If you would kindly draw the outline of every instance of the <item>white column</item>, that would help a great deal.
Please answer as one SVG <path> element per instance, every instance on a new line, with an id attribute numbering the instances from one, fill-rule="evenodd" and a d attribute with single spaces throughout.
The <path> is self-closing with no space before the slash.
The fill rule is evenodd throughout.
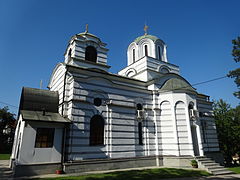
<path id="1" fill-rule="evenodd" d="M 203 150 L 203 146 L 201 136 L 199 123 L 200 123 L 198 118 L 198 124 L 196 124 L 196 130 L 198 142 L 199 146 L 198 145 L 199 149 L 199 155 L 202 156 L 204 155 Z"/>
<path id="2" fill-rule="evenodd" d="M 159 149 L 158 138 L 158 134 L 157 119 L 157 111 L 156 113 L 157 105 L 157 93 L 156 91 L 152 91 L 153 95 L 153 108 L 154 118 L 153 116 L 155 127 L 155 144 L 156 152 L 155 150 L 156 160 L 156 166 L 159 166 L 159 157 L 158 159 L 159 153 Z"/>

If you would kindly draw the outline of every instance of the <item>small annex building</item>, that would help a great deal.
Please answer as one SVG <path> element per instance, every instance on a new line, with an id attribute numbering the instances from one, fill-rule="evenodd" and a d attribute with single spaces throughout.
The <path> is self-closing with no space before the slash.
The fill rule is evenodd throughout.
<path id="1" fill-rule="evenodd" d="M 157 37 L 146 33 L 135 39 L 127 48 L 127 66 L 116 75 L 108 71 L 110 67 L 107 63 L 107 56 L 108 50 L 105 43 L 99 38 L 87 31 L 74 35 L 70 40 L 66 49 L 64 62 L 57 64 L 51 75 L 48 90 L 28 88 L 23 87 L 20 103 L 18 120 L 11 160 L 11 165 L 15 171 L 16 176 L 50 173 L 55 173 L 55 170 L 60 169 L 67 173 L 138 167 L 156 166 L 189 167 L 191 159 L 197 156 L 209 156 L 220 162 L 221 158 L 215 124 L 212 111 L 212 104 L 209 100 L 209 96 L 197 92 L 186 79 L 181 76 L 179 67 L 168 62 L 166 43 Z"/>

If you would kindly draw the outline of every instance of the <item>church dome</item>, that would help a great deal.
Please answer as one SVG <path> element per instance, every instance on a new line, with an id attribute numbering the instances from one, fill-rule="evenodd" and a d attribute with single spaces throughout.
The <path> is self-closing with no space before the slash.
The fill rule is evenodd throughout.
<path id="1" fill-rule="evenodd" d="M 167 62 L 166 49 L 167 46 L 166 45 L 163 41 L 156 36 L 148 34 L 147 35 L 147 31 L 145 34 L 136 38 L 128 47 L 128 52 L 127 50 L 128 58 L 128 65 L 130 65 L 136 62 L 144 57 L 148 57 L 153 58 L 157 60 Z"/>
<path id="2" fill-rule="evenodd" d="M 154 42 L 158 40 L 159 38 L 155 36 L 146 34 L 146 35 L 141 36 L 136 38 L 134 41 L 134 42 L 138 44 L 141 40 L 145 38 L 153 40 Z"/>

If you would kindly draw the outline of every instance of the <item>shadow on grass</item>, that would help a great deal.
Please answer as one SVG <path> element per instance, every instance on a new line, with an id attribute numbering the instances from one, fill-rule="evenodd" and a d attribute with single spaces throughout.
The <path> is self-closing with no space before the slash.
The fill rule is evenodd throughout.
<path id="1" fill-rule="evenodd" d="M 70 177 L 48 178 L 51 179 L 61 179 L 68 180 L 72 179 L 85 180 L 129 180 L 153 180 L 165 178 L 169 178 L 186 177 L 194 177 L 205 176 L 209 176 L 210 174 L 205 171 L 191 170 L 182 169 L 166 168 L 160 168 L 156 169 L 139 170 L 123 171 L 115 172 L 100 174 L 87 175 L 75 177 L 74 176 Z"/>

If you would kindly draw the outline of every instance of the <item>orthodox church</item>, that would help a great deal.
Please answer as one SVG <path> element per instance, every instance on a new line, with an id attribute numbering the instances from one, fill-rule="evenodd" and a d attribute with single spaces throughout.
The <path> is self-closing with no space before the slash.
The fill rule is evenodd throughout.
<path id="1" fill-rule="evenodd" d="M 197 156 L 209 156 L 217 161 L 221 159 L 215 123 L 212 113 L 212 103 L 206 95 L 198 93 L 187 80 L 182 77 L 178 66 L 168 62 L 167 53 L 167 46 L 164 41 L 155 36 L 148 34 L 145 28 L 145 34 L 136 38 L 127 48 L 127 66 L 116 74 L 110 73 L 107 59 L 108 50 L 105 43 L 98 37 L 88 32 L 88 27 L 85 32 L 77 34 L 71 37 L 64 55 L 64 62 L 57 64 L 51 75 L 48 90 L 23 87 L 20 102 L 17 128 L 15 134 L 15 139 L 11 157 L 11 166 L 15 172 L 16 176 L 31 175 L 49 173 L 55 173 L 55 170 L 61 170 L 68 173 L 138 167 L 156 166 L 185 167 L 190 166 L 190 160 Z"/>

